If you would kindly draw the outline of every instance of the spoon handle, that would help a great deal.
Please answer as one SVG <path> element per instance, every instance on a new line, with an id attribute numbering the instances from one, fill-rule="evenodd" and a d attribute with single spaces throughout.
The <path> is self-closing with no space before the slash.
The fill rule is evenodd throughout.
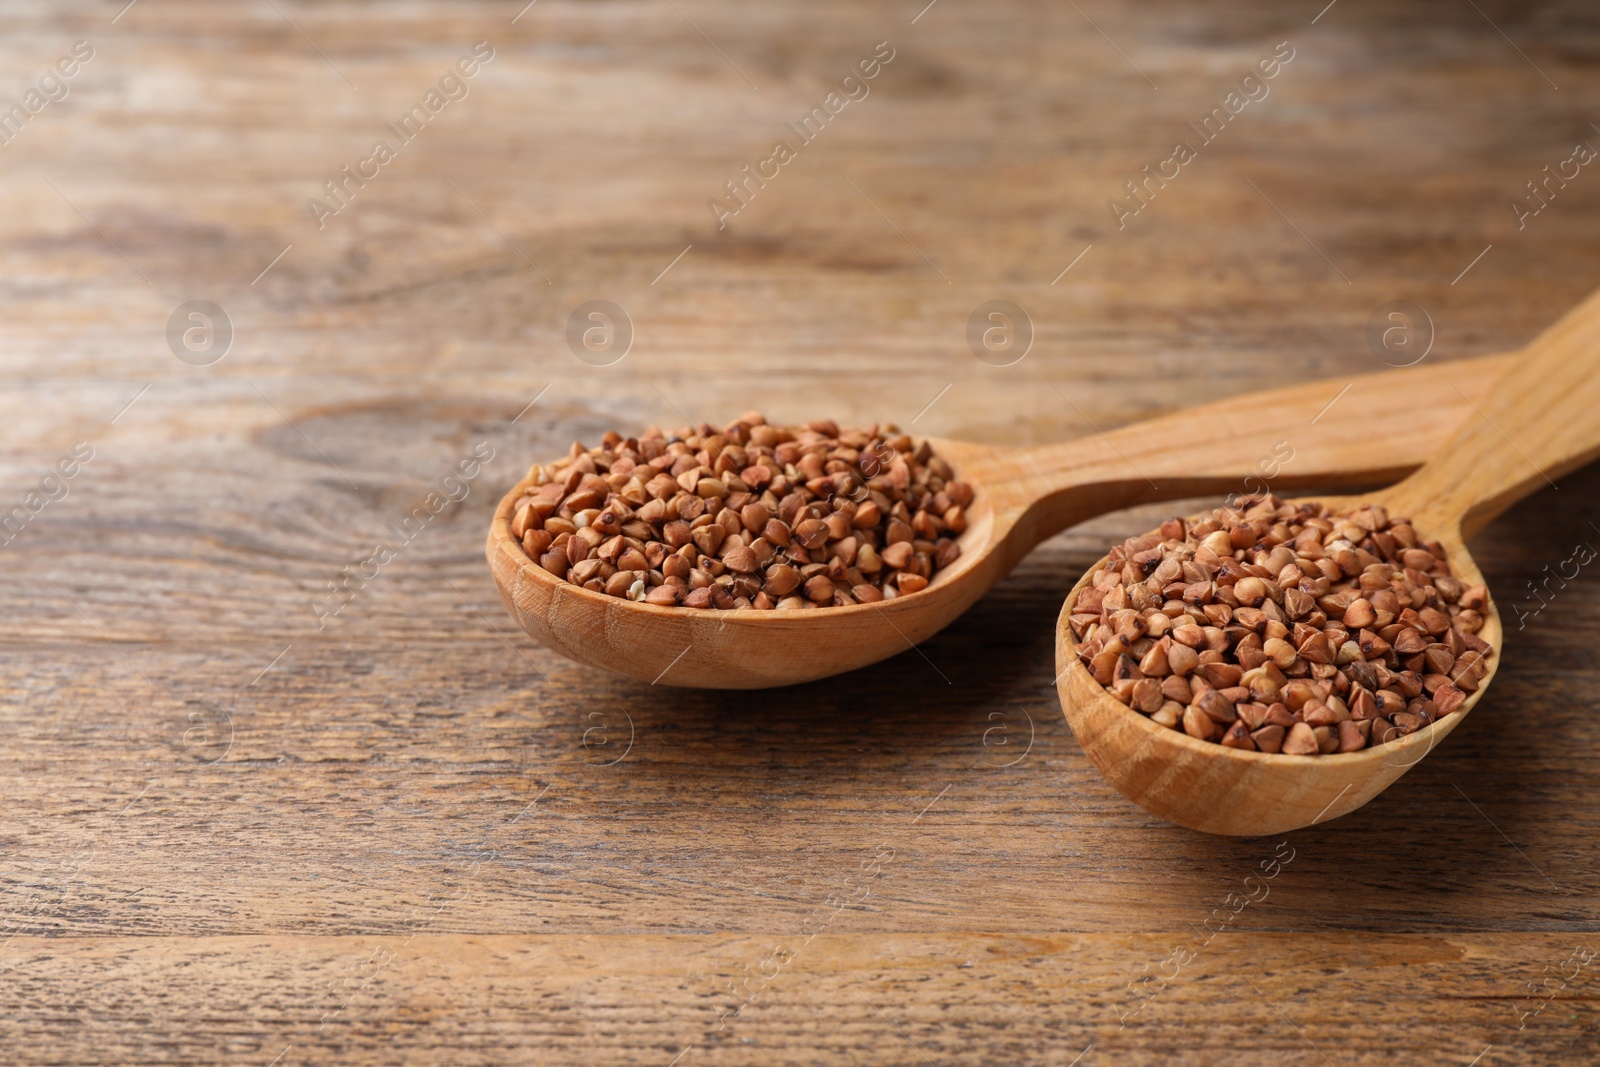
<path id="1" fill-rule="evenodd" d="M 1233 397 L 1060 443 L 1019 449 L 998 448 L 981 481 L 993 490 L 997 511 L 1020 528 L 1009 541 L 1018 558 L 1045 538 L 1096 515 L 1138 504 L 1211 494 L 1358 487 L 1389 483 L 1407 474 L 1434 453 L 1508 367 L 1512 356 L 1494 356 L 1322 381 Z"/>
<path id="2" fill-rule="evenodd" d="M 1553 488 L 1560 477 L 1600 457 L 1600 289 L 1595 292 L 1516 354 L 1510 368 L 1478 402 L 1437 455 L 1389 494 L 1394 505 L 1440 530 L 1459 520 L 1462 537 L 1468 537 L 1519 500 L 1546 486 Z"/>

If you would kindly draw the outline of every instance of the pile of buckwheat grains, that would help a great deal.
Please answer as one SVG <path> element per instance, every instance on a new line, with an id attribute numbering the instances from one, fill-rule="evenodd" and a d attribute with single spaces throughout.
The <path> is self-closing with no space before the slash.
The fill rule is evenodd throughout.
<path id="1" fill-rule="evenodd" d="M 665 434 L 653 426 L 636 439 L 609 432 L 595 449 L 574 443 L 567 458 L 531 468 L 529 488 L 513 510 L 512 531 L 529 557 L 557 577 L 590 590 L 660 606 L 695 608 L 807 609 L 875 602 L 921 591 L 938 569 L 956 561 L 973 492 L 931 448 L 890 426 L 843 430 L 830 420 L 778 427 L 752 411 L 719 430 L 706 423 Z"/>
<path id="2" fill-rule="evenodd" d="M 1117 546 L 1079 594 L 1069 619 L 1080 659 L 1114 697 L 1164 727 L 1233 748 L 1305 756 L 1362 750 L 1416 731 L 1458 709 L 1487 673 L 1492 647 L 1478 636 L 1488 604 L 1487 589 L 1452 578 L 1441 545 L 1422 542 L 1406 518 L 1392 518 L 1377 504 L 1335 515 L 1319 504 L 1290 505 L 1268 495 L 1247 497 L 1192 519 L 1169 519 L 1160 529 Z"/>

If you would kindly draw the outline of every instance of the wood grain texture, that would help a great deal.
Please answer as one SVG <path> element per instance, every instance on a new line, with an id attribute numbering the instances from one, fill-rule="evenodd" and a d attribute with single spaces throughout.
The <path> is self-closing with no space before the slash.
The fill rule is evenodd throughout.
<path id="1" fill-rule="evenodd" d="M 17 1063 L 744 1063 L 1473 1063 L 1587 1063 L 1600 1040 L 1595 951 L 1600 881 L 1595 574 L 1565 562 L 1600 535 L 1600 473 L 1578 470 L 1501 517 L 1471 543 L 1507 623 L 1494 690 L 1441 750 L 1356 814 L 1288 838 L 1295 853 L 1263 902 L 1213 918 L 1278 841 L 1212 839 L 1153 821 L 1100 777 L 1067 730 L 1053 691 L 1052 626 L 1066 591 L 1110 542 L 1202 500 L 1108 515 L 1049 540 L 951 626 L 873 669 L 763 694 L 664 690 L 574 665 L 522 637 L 500 608 L 481 553 L 489 513 L 531 463 L 612 428 L 729 418 L 755 405 L 776 419 L 894 420 L 936 437 L 1015 446 L 1057 442 L 1259 388 L 1382 371 L 1365 338 L 1375 308 L 1410 299 L 1432 317 L 1430 365 L 1517 348 L 1594 288 L 1600 181 L 1587 166 L 1519 229 L 1510 201 L 1589 140 L 1600 38 L 1589 6 L 1370 2 L 1251 4 L 897 5 L 568 2 L 405 3 L 72 2 L 0 10 L 0 104 L 9 109 L 79 39 L 96 55 L 1 151 L 0 512 L 9 513 L 80 440 L 95 456 L 0 549 L 7 610 L 0 619 L 0 1058 Z M 885 39 L 896 58 L 720 232 L 706 203 Z M 320 231 L 305 205 L 483 39 L 495 58 Z M 1283 40 L 1296 58 L 1122 230 L 1106 205 Z M 319 631 L 314 607 L 482 441 L 496 456 Z M 636 331 L 626 359 L 592 367 L 566 347 L 567 316 L 591 298 L 623 305 Z M 165 333 L 175 307 L 196 298 L 222 305 L 236 333 L 226 358 L 203 368 L 175 359 Z M 992 367 L 967 348 L 968 316 L 994 298 L 1024 307 L 1036 334 L 1026 359 Z"/>

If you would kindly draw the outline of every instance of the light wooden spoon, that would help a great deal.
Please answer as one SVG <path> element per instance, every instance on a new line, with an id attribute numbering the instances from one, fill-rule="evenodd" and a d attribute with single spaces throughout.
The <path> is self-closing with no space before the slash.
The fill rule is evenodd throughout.
<path id="1" fill-rule="evenodd" d="M 1501 661 L 1502 621 L 1492 602 L 1479 635 L 1496 649 L 1478 689 L 1453 713 L 1401 740 L 1351 753 L 1303 757 L 1231 749 L 1161 727 L 1113 698 L 1080 663 L 1068 618 L 1088 576 L 1070 592 L 1057 623 L 1058 688 L 1066 717 L 1085 752 L 1118 789 L 1147 810 L 1179 825 L 1212 833 L 1236 835 L 1276 834 L 1324 821 L 1360 808 L 1426 755 L 1464 719 L 1486 691 Z M 1600 294 L 1599 290 L 1525 348 L 1484 398 L 1476 399 L 1459 428 L 1425 466 L 1391 488 L 1357 497 L 1323 498 L 1335 512 L 1370 502 L 1384 505 L 1392 516 L 1410 516 L 1420 538 L 1444 545 L 1454 574 L 1469 585 L 1484 582 L 1463 541 L 1517 501 L 1600 455 Z M 1370 432 L 1383 438 L 1394 423 L 1375 417 Z"/>
<path id="2" fill-rule="evenodd" d="M 1294 455 L 1271 482 L 1273 489 L 1381 484 L 1407 473 L 1434 451 L 1504 370 L 1509 357 L 1497 356 L 1297 386 L 1235 398 L 1060 444 L 1031 448 L 1005 448 L 936 439 L 933 444 L 977 490 L 958 560 L 920 592 L 875 604 L 802 611 L 706 610 L 661 607 L 596 593 L 560 580 L 526 557 L 510 530 L 512 512 L 527 483 L 519 483 L 501 501 L 488 533 L 487 558 L 507 609 L 530 636 L 573 660 L 665 685 L 723 688 L 759 688 L 798 683 L 856 669 L 904 651 L 951 623 L 1041 541 L 1077 522 L 1134 504 L 1252 488 L 1277 444 L 1287 441 Z"/>

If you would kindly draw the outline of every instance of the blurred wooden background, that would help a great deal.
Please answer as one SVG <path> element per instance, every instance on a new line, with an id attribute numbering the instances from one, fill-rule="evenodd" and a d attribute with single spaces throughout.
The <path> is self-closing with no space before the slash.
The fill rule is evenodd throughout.
<path id="1" fill-rule="evenodd" d="M 0 116 L 17 103 L 27 120 L 0 149 L 0 512 L 20 506 L 79 441 L 94 453 L 0 549 L 7 610 L 0 622 L 0 1047 L 13 1063 L 1049 1063 L 1583 1063 L 1600 1043 L 1600 786 L 1596 575 L 1584 569 L 1510 636 L 1496 690 L 1444 750 L 1355 816 L 1291 836 L 1269 897 L 1233 914 L 1242 885 L 1279 843 L 1205 838 L 1150 820 L 1101 781 L 1064 726 L 1052 687 L 1051 627 L 1062 595 L 1106 544 L 1172 509 L 1113 516 L 1059 537 L 923 651 L 824 683 L 769 693 L 700 693 L 641 686 L 570 665 L 512 631 L 480 549 L 492 503 L 532 463 L 606 430 L 738 414 L 898 421 L 934 435 L 1017 443 L 1061 439 L 1240 390 L 1380 369 L 1365 332 L 1380 304 L 1409 299 L 1432 318 L 1432 361 L 1512 349 L 1599 284 L 1600 174 L 1585 166 L 1521 230 L 1511 202 L 1600 132 L 1600 24 L 1584 3 L 960 3 L 734 5 L 717 0 L 311 3 L 114 2 L 0 6 Z M 1534 497 L 1473 545 L 1507 616 L 1582 543 L 1600 544 L 1600 471 Z M 719 232 L 706 205 L 881 42 L 895 58 Z M 1122 230 L 1107 205 L 1283 41 L 1295 58 Z M 312 605 L 481 441 L 496 450 L 482 474 L 319 632 Z M 482 40 L 494 56 L 321 230 L 306 207 Z M 968 350 L 967 317 L 995 298 L 1022 306 L 1035 331 L 1027 358 L 999 367 Z M 580 361 L 566 344 L 568 314 L 589 299 L 625 308 L 635 336 L 620 362 Z M 176 358 L 168 320 L 194 299 L 218 304 L 234 332 L 226 354 L 202 333 Z M 39 80 L 80 41 L 94 52 L 48 103 Z"/>

